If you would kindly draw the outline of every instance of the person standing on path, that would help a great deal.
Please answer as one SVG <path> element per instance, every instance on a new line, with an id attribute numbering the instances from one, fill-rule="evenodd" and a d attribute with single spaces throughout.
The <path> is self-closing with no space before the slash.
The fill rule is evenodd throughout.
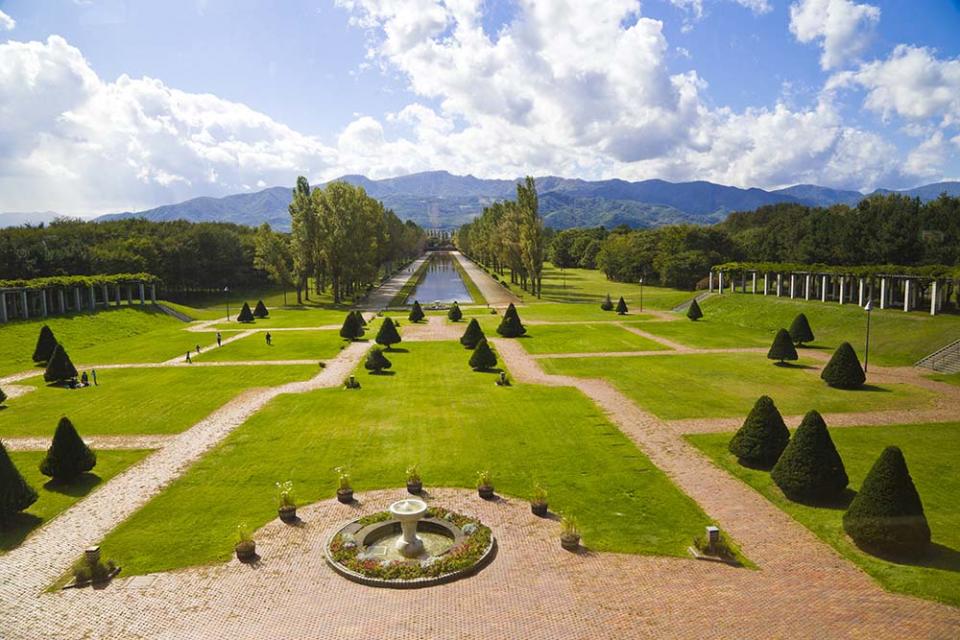
<path id="1" fill-rule="evenodd" d="M 218 331 L 216 335 L 216 339 L 218 347 L 222 347 L 222 336 L 220 332 Z"/>

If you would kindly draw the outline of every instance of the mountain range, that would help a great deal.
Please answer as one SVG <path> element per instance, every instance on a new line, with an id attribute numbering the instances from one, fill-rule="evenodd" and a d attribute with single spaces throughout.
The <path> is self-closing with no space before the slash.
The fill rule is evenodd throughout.
<path id="1" fill-rule="evenodd" d="M 765 205 L 790 202 L 811 206 L 854 205 L 866 196 L 859 191 L 839 190 L 813 185 L 799 185 L 772 191 L 755 188 L 744 189 L 702 181 L 674 183 L 656 179 L 632 182 L 617 179 L 596 181 L 547 176 L 536 179 L 541 211 L 546 225 L 556 228 L 603 225 L 609 227 L 625 224 L 635 228 L 677 223 L 712 223 L 722 221 L 730 212 L 752 210 Z M 471 220 L 489 203 L 514 196 L 516 180 L 479 179 L 473 176 L 457 176 L 445 171 L 430 171 L 376 181 L 360 175 L 348 175 L 337 179 L 364 187 L 368 194 L 380 200 L 402 219 L 410 219 L 424 227 L 451 229 Z M 257 192 L 231 195 L 219 198 L 200 197 L 143 211 L 108 214 L 96 219 L 103 220 L 142 217 L 153 220 L 223 221 L 253 226 L 266 222 L 278 230 L 289 230 L 290 223 L 287 208 L 291 198 L 291 187 L 272 187 Z M 941 182 L 898 192 L 927 201 L 943 192 L 960 197 L 960 182 Z M 893 193 L 881 188 L 874 193 Z"/>

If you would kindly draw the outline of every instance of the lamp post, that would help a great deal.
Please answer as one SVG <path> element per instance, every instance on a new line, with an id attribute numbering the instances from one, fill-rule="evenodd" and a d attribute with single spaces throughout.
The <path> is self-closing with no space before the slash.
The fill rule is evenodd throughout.
<path id="1" fill-rule="evenodd" d="M 223 290 L 225 294 L 226 300 L 226 321 L 229 322 L 230 320 L 229 296 L 229 289 L 226 285 Z"/>
<path id="2" fill-rule="evenodd" d="M 640 292 L 640 309 L 639 309 L 642 314 L 643 310 L 643 287 L 644 277 L 640 276 L 639 280 Z"/>
<path id="3" fill-rule="evenodd" d="M 864 364 L 864 373 L 867 374 L 869 355 L 870 333 L 870 320 L 872 308 L 872 301 L 868 300 L 864 308 L 867 314 L 866 335 L 866 340 Z"/>

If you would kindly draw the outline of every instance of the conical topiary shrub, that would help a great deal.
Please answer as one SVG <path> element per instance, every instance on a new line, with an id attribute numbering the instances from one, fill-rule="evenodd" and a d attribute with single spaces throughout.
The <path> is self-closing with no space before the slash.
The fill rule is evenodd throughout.
<path id="1" fill-rule="evenodd" d="M 58 343 L 52 331 L 47 325 L 43 325 L 40 330 L 34 352 L 32 358 L 33 362 L 40 364 L 46 364 L 49 360 L 55 348 Z"/>
<path id="2" fill-rule="evenodd" d="M 90 471 L 96 465 L 96 455 L 82 440 L 71 421 L 66 417 L 62 417 L 57 426 L 52 443 L 39 467 L 40 473 L 60 481 L 69 481 L 81 474 Z"/>
<path id="3" fill-rule="evenodd" d="M 693 299 L 688 307 L 686 315 L 690 320 L 694 321 L 698 320 L 703 317 L 703 313 L 701 308 L 696 299 Z"/>
<path id="4" fill-rule="evenodd" d="M 244 302 L 240 312 L 237 317 L 237 321 L 243 323 L 248 323 L 254 321 L 254 317 L 252 313 L 248 303 Z"/>
<path id="5" fill-rule="evenodd" d="M 463 335 L 460 339 L 461 344 L 470 349 L 474 349 L 480 341 L 480 340 L 485 339 L 485 335 L 476 318 L 472 318 L 469 323 Z"/>
<path id="6" fill-rule="evenodd" d="M 455 301 L 448 311 L 447 316 L 450 321 L 456 322 L 462 319 L 463 315 L 461 310 Z"/>
<path id="7" fill-rule="evenodd" d="M 265 318 L 269 316 L 269 313 L 265 305 L 262 300 L 258 300 L 252 315 L 256 318 Z"/>
<path id="8" fill-rule="evenodd" d="M 47 364 L 44 374 L 44 380 L 51 383 L 69 380 L 77 377 L 78 373 L 68 355 L 62 345 L 57 344 Z"/>
<path id="9" fill-rule="evenodd" d="M 605 298 L 603 302 L 601 303 L 600 308 L 605 311 L 611 311 L 614 307 L 610 294 L 608 293 Z"/>
<path id="10" fill-rule="evenodd" d="M 388 369 L 393 365 L 386 357 L 381 349 L 375 346 L 367 355 L 364 365 L 365 369 L 374 373 L 381 373 L 384 369 Z"/>
<path id="11" fill-rule="evenodd" d="M 816 411 L 810 411 L 806 415 L 771 471 L 771 478 L 789 499 L 800 502 L 822 502 L 837 499 L 848 485 L 848 478 L 841 458 L 830 436 L 826 425 L 821 415 Z"/>
<path id="12" fill-rule="evenodd" d="M 628 310 L 627 304 L 625 302 L 624 298 L 621 296 L 618 301 L 616 307 L 616 311 L 618 315 L 623 315 L 627 314 Z"/>
<path id="13" fill-rule="evenodd" d="M 807 318 L 804 313 L 800 313 L 794 319 L 789 329 L 789 333 L 795 345 L 801 346 L 805 343 L 813 342 L 815 338 Z"/>
<path id="14" fill-rule="evenodd" d="M 779 329 L 767 354 L 767 358 L 773 360 L 777 360 L 779 364 L 783 364 L 785 360 L 796 361 L 798 358 L 798 354 L 788 331 L 783 328 Z"/>
<path id="15" fill-rule="evenodd" d="M 367 327 L 367 322 L 364 317 L 362 312 L 358 310 L 354 310 L 352 313 L 354 314 L 360 327 Z"/>
<path id="16" fill-rule="evenodd" d="M 376 343 L 386 346 L 387 350 L 391 350 L 392 345 L 401 342 L 401 337 L 392 319 L 388 317 L 383 321 L 375 339 Z"/>
<path id="17" fill-rule="evenodd" d="M 412 307 L 408 317 L 409 321 L 414 322 L 420 322 L 425 316 L 425 315 L 418 301 L 415 300 Z"/>
<path id="18" fill-rule="evenodd" d="M 488 344 L 486 338 L 482 338 L 478 343 L 469 360 L 469 366 L 476 371 L 482 371 L 491 369 L 497 365 L 497 358 Z"/>
<path id="19" fill-rule="evenodd" d="M 922 551 L 930 544 L 931 534 L 920 498 L 909 472 L 902 452 L 897 446 L 887 446 L 866 476 L 859 490 L 843 516 L 843 528 L 857 545 L 867 550 L 884 555 L 913 555 Z"/>
<path id="20" fill-rule="evenodd" d="M 7 451 L 0 441 L 0 528 L 4 528 L 15 514 L 27 508 L 37 500 L 38 495 L 22 476 L 10 458 Z"/>
<path id="21" fill-rule="evenodd" d="M 360 324 L 354 312 L 348 312 L 339 333 L 342 338 L 353 341 L 363 336 L 364 334 L 364 329 Z"/>
<path id="22" fill-rule="evenodd" d="M 741 465 L 768 469 L 774 465 L 788 444 L 790 435 L 780 413 L 771 398 L 764 395 L 757 400 L 742 426 L 735 434 L 728 445 L 729 451 L 738 457 Z"/>
<path id="23" fill-rule="evenodd" d="M 853 348 L 848 342 L 843 342 L 836 350 L 828 363 L 821 372 L 821 378 L 832 387 L 843 389 L 855 389 L 861 387 L 866 379 L 865 373 Z"/>
<path id="24" fill-rule="evenodd" d="M 497 329 L 497 333 L 503 337 L 512 338 L 518 337 L 526 333 L 526 329 L 520 320 L 519 315 L 513 303 L 510 303 L 504 314 L 500 324 Z"/>

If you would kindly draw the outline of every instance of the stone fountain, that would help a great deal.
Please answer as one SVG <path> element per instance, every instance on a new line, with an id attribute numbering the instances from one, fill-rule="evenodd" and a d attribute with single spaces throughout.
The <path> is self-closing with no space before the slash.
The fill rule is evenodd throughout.
<path id="1" fill-rule="evenodd" d="M 400 522 L 402 535 L 397 540 L 395 546 L 402 556 L 409 558 L 415 558 L 420 556 L 424 550 L 423 542 L 417 534 L 418 521 L 426 514 L 428 507 L 424 501 L 416 498 L 410 498 L 397 501 L 391 504 L 387 511 Z"/>

